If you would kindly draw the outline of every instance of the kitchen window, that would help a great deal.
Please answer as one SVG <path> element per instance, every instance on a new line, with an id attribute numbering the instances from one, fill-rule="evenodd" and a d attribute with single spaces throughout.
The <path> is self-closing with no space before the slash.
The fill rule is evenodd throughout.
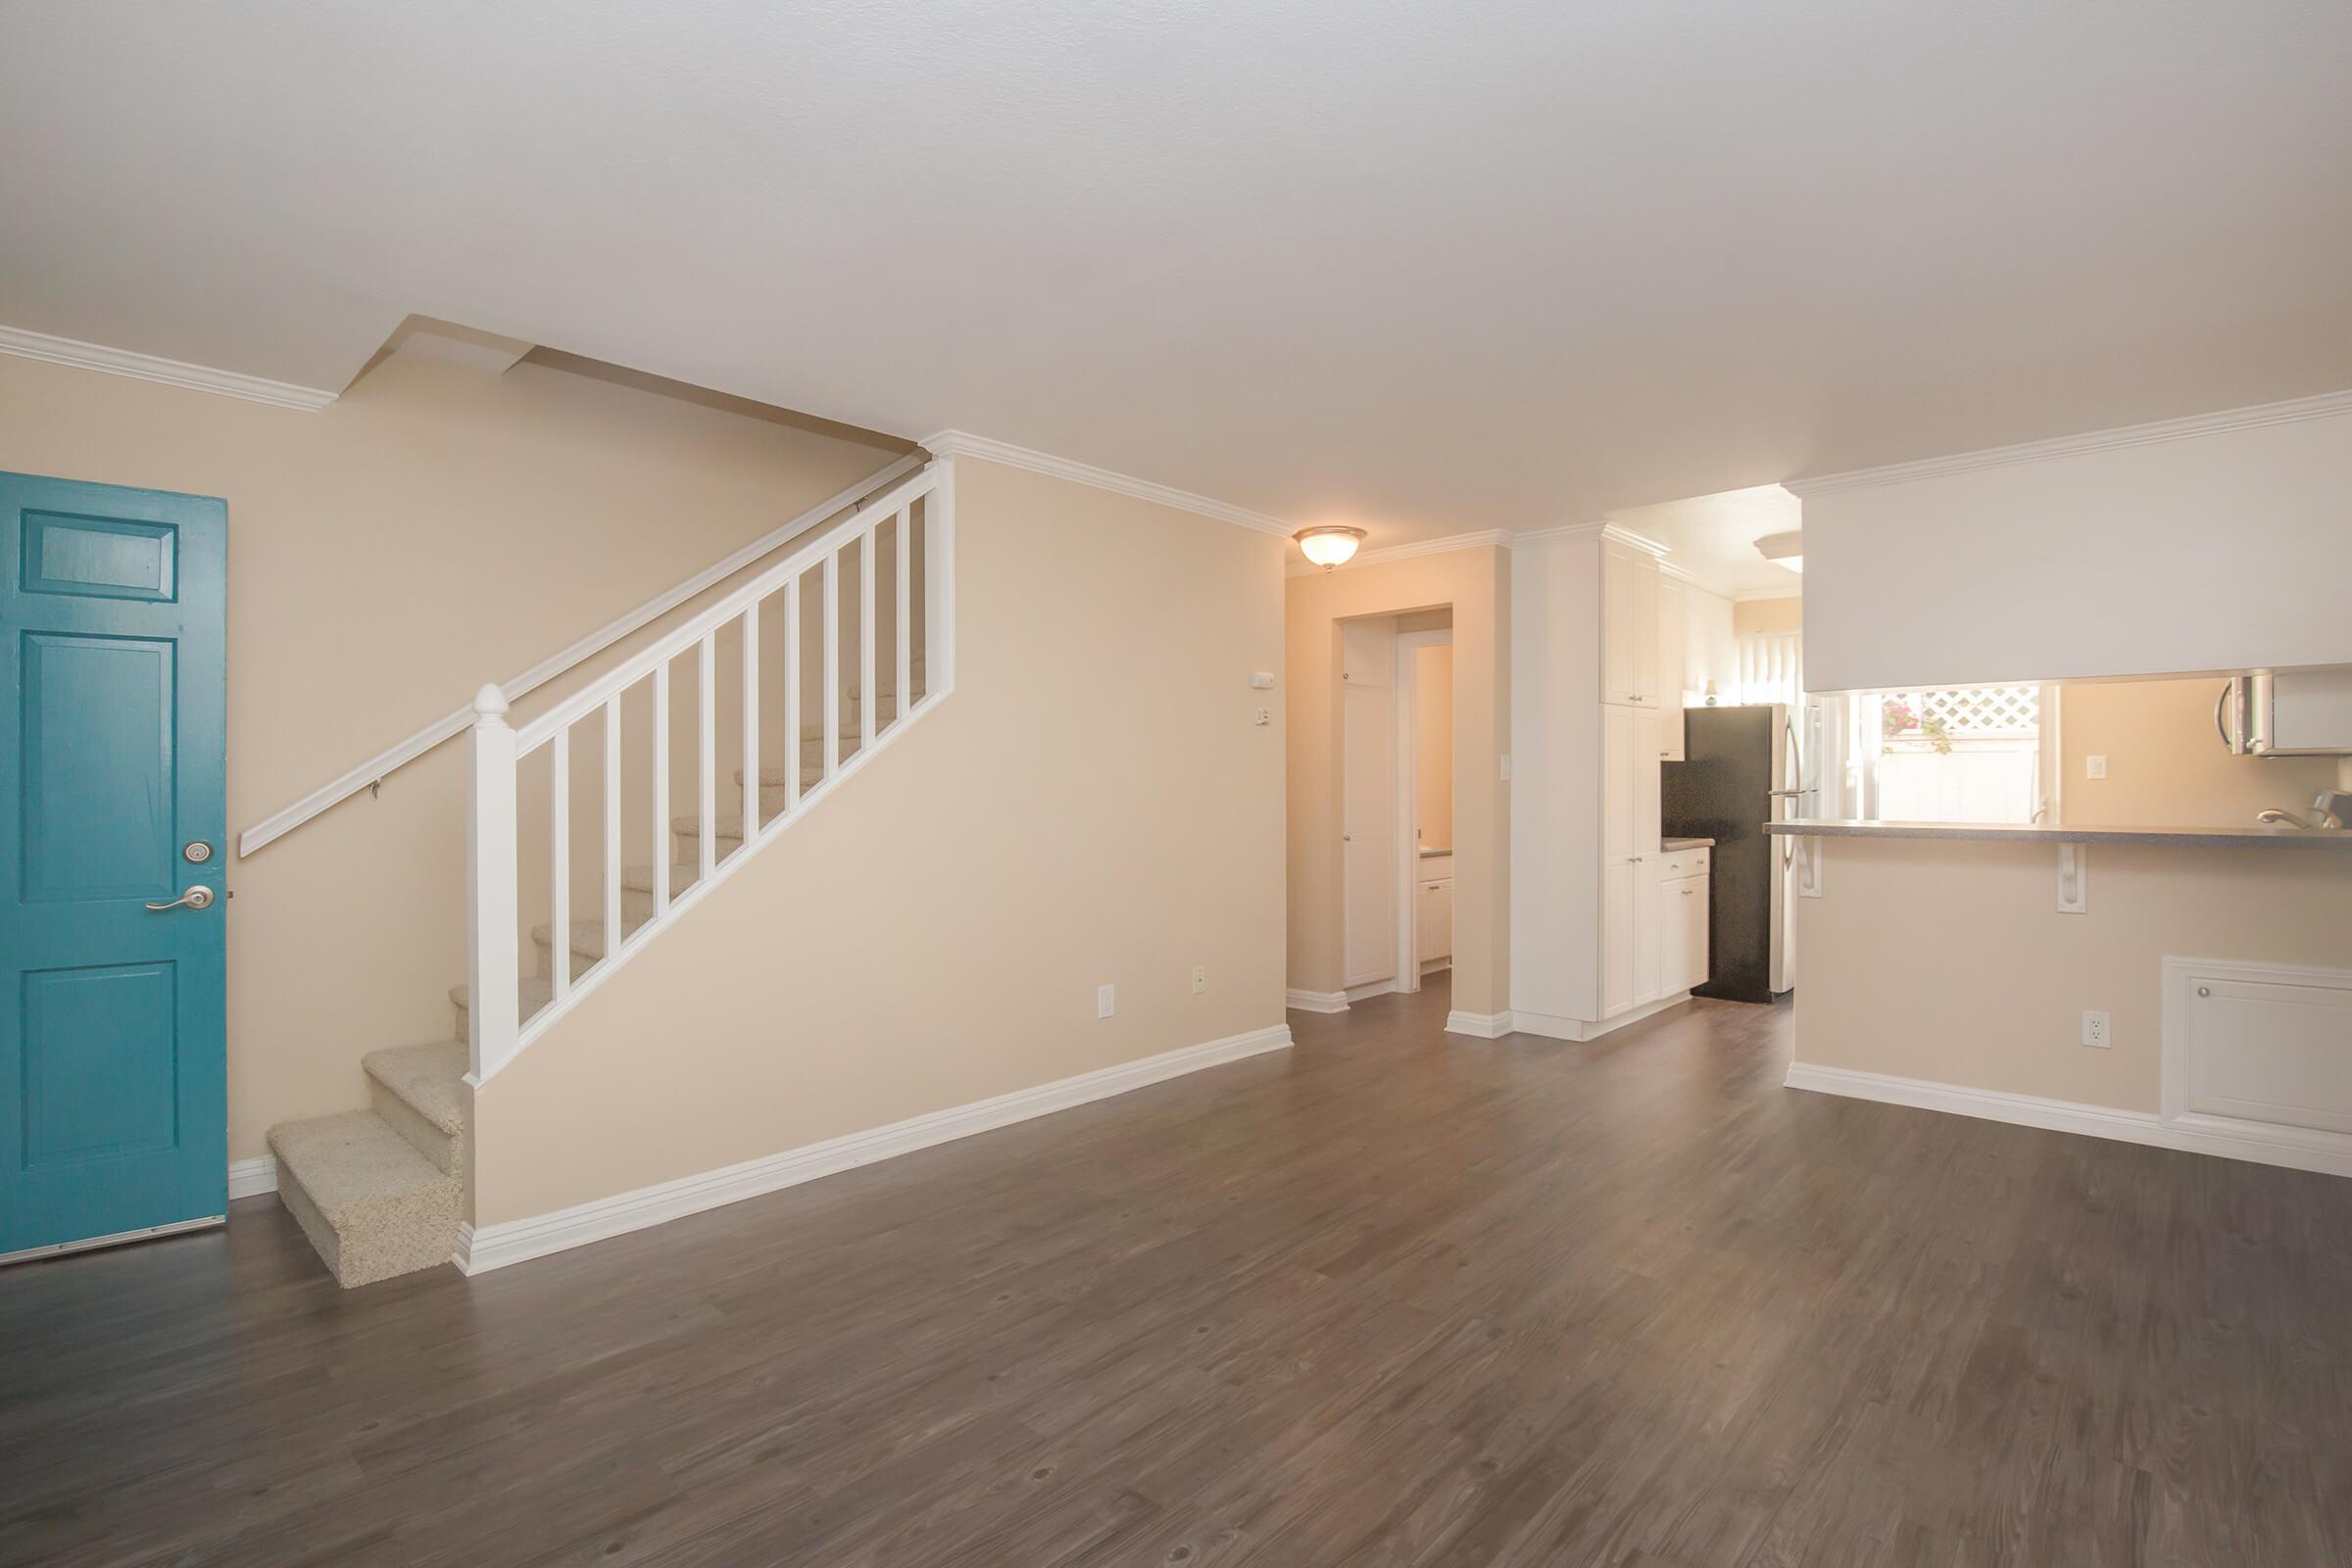
<path id="1" fill-rule="evenodd" d="M 1879 820 L 2010 823 L 2056 820 L 2057 688 L 2024 685 L 1890 691 L 1857 694 L 1850 704 L 1848 741 L 1862 817 Z"/>

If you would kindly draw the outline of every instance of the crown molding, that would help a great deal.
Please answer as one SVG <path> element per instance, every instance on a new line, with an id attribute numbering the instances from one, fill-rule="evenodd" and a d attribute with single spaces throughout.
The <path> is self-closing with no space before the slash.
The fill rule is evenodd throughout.
<path id="1" fill-rule="evenodd" d="M 318 412 L 337 400 L 337 392 L 306 387 L 7 326 L 0 324 L 0 353 L 41 362 L 122 375 L 187 389 L 208 392 L 303 412 Z"/>
<path id="2" fill-rule="evenodd" d="M 919 444 L 938 458 L 968 456 L 1075 482 L 1222 520 L 1288 540 L 1297 532 L 1297 526 L 1282 519 L 1210 498 L 1089 465 L 950 428 L 923 439 Z"/>
<path id="3" fill-rule="evenodd" d="M 1333 570 L 1344 570 L 1475 548 L 1509 548 L 1513 537 L 1507 530 L 1489 529 L 1403 544 L 1358 554 Z M 1298 561 L 1285 569 L 1287 577 L 1321 575 L 1325 569 L 1309 562 Z"/>
<path id="4" fill-rule="evenodd" d="M 2352 414 L 2352 389 L 2312 397 L 1863 469 L 1784 480 L 1782 486 L 1802 500 L 1854 489 L 1886 486 L 1984 469 L 2016 466 L 2091 453 L 2200 438 L 2239 430 Z"/>
<path id="5" fill-rule="evenodd" d="M 1670 547 L 1659 541 L 1633 531 L 1613 522 L 1603 520 L 1513 531 L 1508 538 L 1513 546 L 1591 538 L 1618 543 L 1650 555 L 1662 563 L 1671 552 Z"/>

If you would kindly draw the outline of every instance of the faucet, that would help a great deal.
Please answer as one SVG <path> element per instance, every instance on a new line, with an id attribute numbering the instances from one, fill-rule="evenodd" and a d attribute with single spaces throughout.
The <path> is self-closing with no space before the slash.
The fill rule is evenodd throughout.
<path id="1" fill-rule="evenodd" d="M 2266 808 L 2256 812 L 2257 823 L 2286 825 L 2301 829 L 2342 830 L 2345 825 L 2342 813 L 2352 803 L 2352 793 L 2323 788 L 2315 794 L 2312 805 L 2317 821 L 2308 821 L 2290 812 L 2276 808 Z"/>

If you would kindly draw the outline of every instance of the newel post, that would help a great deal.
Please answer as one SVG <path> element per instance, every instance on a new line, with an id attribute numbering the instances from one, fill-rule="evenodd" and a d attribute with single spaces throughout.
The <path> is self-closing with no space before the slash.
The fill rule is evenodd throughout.
<path id="1" fill-rule="evenodd" d="M 516 736 L 506 720 L 509 705 L 497 685 L 486 683 L 476 695 L 469 743 L 467 863 L 468 1017 L 471 1079 L 479 1085 L 506 1063 L 516 1051 L 519 978 Z"/>
<path id="2" fill-rule="evenodd" d="M 925 550 L 926 656 L 926 702 L 954 689 L 956 630 L 955 535 L 955 458 L 948 454 L 934 459 L 935 484 L 926 501 Z"/>

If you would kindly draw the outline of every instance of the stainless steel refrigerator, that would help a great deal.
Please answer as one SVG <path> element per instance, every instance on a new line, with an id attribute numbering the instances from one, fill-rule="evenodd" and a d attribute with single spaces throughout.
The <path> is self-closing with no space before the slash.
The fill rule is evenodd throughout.
<path id="1" fill-rule="evenodd" d="M 1685 760 L 1661 762 L 1662 830 L 1666 837 L 1712 837 L 1709 980 L 1692 994 L 1723 1000 L 1767 1004 L 1795 986 L 1793 840 L 1769 836 L 1763 829 L 1768 821 L 1814 814 L 1819 795 L 1810 765 L 1819 750 L 1819 710 L 1773 704 L 1685 710 Z"/>

